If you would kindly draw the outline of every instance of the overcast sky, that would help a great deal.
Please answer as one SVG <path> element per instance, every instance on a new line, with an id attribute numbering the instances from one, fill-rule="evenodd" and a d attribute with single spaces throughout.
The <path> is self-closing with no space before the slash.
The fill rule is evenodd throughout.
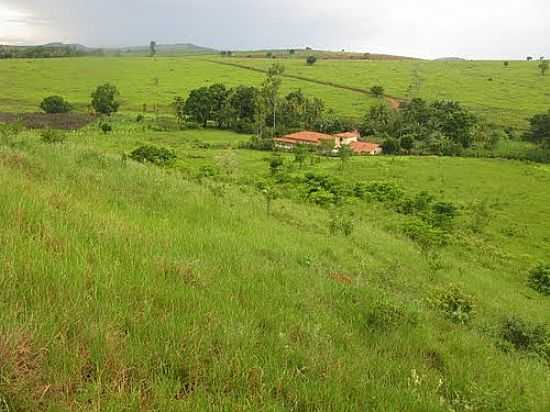
<path id="1" fill-rule="evenodd" d="M 190 42 L 219 49 L 297 48 L 307 46 L 324 49 L 378 52 L 428 58 L 455 56 L 470 58 L 523 58 L 528 55 L 539 56 L 550 56 L 550 0 L 460 0 L 451 2 L 447 0 L 0 0 L 0 43 L 35 44 L 57 41 L 76 42 L 91 46 L 127 46 L 148 44 L 151 39 L 161 43 Z"/>

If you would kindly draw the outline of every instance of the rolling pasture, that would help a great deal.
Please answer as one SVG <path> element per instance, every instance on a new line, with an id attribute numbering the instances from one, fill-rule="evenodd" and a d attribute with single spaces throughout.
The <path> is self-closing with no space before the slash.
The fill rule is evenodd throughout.
<path id="1" fill-rule="evenodd" d="M 157 103 L 161 111 L 172 112 L 171 104 L 177 96 L 186 97 L 191 90 L 221 82 L 228 86 L 249 85 L 260 85 L 265 76 L 261 73 L 217 64 L 205 60 L 201 57 L 162 58 L 157 59 L 133 57 L 113 58 L 73 58 L 61 59 L 11 60 L 0 61 L 0 75 L 3 85 L 0 101 L 0 111 L 6 112 L 37 111 L 41 100 L 47 95 L 61 94 L 82 111 L 86 111 L 90 100 L 90 95 L 97 85 L 107 82 L 115 84 L 121 92 L 122 111 L 141 112 L 145 103 L 151 112 Z M 287 79 L 284 83 L 282 92 L 287 93 L 292 90 L 302 89 L 306 95 L 320 97 L 326 102 L 327 106 L 341 115 L 359 117 L 377 100 L 363 94 L 298 80 Z"/>
<path id="2" fill-rule="evenodd" d="M 550 103 L 550 76 L 542 76 L 537 68 L 537 62 L 510 61 L 507 68 L 502 61 L 445 61 L 403 60 L 395 61 L 373 60 L 320 60 L 313 66 L 307 66 L 304 60 L 293 58 L 281 60 L 250 58 L 218 58 L 222 62 L 230 62 L 255 68 L 266 69 L 276 60 L 285 65 L 287 74 L 366 90 L 375 85 L 383 85 L 387 94 L 405 99 L 420 97 L 428 100 L 447 99 L 458 101 L 497 124 L 502 126 L 525 127 L 528 118 L 547 110 Z"/>
<path id="3" fill-rule="evenodd" d="M 242 148 L 251 136 L 211 129 L 162 129 L 150 106 L 160 104 L 162 122 L 174 97 L 201 86 L 221 82 L 232 85 L 261 83 L 262 73 L 208 61 L 203 58 L 110 58 L 0 61 L 0 112 L 33 112 L 47 94 L 61 94 L 85 113 L 93 88 L 109 80 L 122 91 L 122 111 L 109 120 L 113 132 L 103 134 L 97 122 L 66 134 L 64 143 L 46 143 L 37 129 L 0 135 L 0 411 L 192 411 L 201 410 L 284 411 L 550 411 L 550 299 L 527 285 L 530 269 L 550 256 L 550 165 L 494 159 L 397 156 L 353 157 L 348 161 L 310 156 L 301 166 L 291 154 L 281 154 L 284 171 L 275 177 L 270 167 L 273 153 Z M 437 98 L 436 90 L 444 90 L 496 121 L 505 117 L 521 127 L 525 115 L 547 110 L 548 102 L 527 86 L 543 81 L 527 63 L 471 63 L 321 61 L 311 68 L 292 58 L 284 61 L 290 74 L 366 88 L 380 82 L 389 94 L 405 96 L 416 71 L 423 80 L 418 90 Z M 377 100 L 360 93 L 302 80 L 285 79 L 283 92 L 300 87 L 308 95 L 320 97 L 341 114 L 359 116 Z M 456 219 L 442 231 L 427 229 L 426 216 L 399 209 L 414 199 L 456 209 Z M 303 183 L 312 176 L 336 180 L 348 189 L 342 204 L 319 205 L 310 198 Z M 173 151 L 178 159 L 164 167 L 134 162 L 128 155 L 142 145 L 160 145 Z M 478 96 L 473 86 L 452 87 L 453 77 L 478 79 Z M 226 60 L 263 68 L 273 61 L 234 58 Z M 503 72 L 501 87 L 491 89 L 500 80 L 480 81 L 492 72 Z M 361 187 L 379 187 L 371 196 L 354 196 Z M 513 84 L 518 102 L 513 106 L 506 99 Z M 145 103 L 149 109 L 141 123 L 135 117 Z M 272 199 L 266 197 L 266 182 L 274 188 Z"/>

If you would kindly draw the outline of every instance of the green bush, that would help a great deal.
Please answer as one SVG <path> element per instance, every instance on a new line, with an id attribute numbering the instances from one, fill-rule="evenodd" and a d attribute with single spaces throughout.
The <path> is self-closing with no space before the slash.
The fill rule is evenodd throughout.
<path id="1" fill-rule="evenodd" d="M 72 107 L 63 97 L 59 96 L 51 96 L 44 98 L 39 107 L 46 113 L 52 114 L 59 113 L 66 113 L 71 111 Z"/>
<path id="2" fill-rule="evenodd" d="M 533 289 L 542 294 L 546 295 L 550 295 L 550 265 L 541 264 L 536 267 L 530 271 L 528 281 L 528 285 Z"/>
<path id="3" fill-rule="evenodd" d="M 465 293 L 459 286 L 451 284 L 446 288 L 436 290 L 429 299 L 430 303 L 437 309 L 443 313 L 448 319 L 456 323 L 464 324 L 469 322 L 475 314 L 474 309 L 473 297 Z"/>
<path id="4" fill-rule="evenodd" d="M 335 209 L 330 213 L 329 231 L 331 235 L 336 235 L 340 233 L 347 237 L 351 235 L 353 231 L 354 227 L 353 214 L 342 210 Z"/>
<path id="5" fill-rule="evenodd" d="M 443 229 L 448 229 L 453 223 L 455 219 L 458 215 L 458 208 L 453 204 L 449 202 L 438 201 L 432 205 L 431 212 L 429 219 L 429 223 L 436 227 Z"/>
<path id="6" fill-rule="evenodd" d="M 512 346 L 516 350 L 534 353 L 550 361 L 550 335 L 544 325 L 526 322 L 516 317 L 510 317 L 503 321 L 500 328 L 500 337 L 508 344 Z"/>
<path id="7" fill-rule="evenodd" d="M 91 95 L 92 99 L 91 104 L 94 109 L 96 113 L 110 115 L 117 112 L 120 106 L 120 104 L 117 99 L 120 94 L 117 88 L 113 85 L 107 83 L 98 87 Z"/>
<path id="8" fill-rule="evenodd" d="M 383 97 L 385 92 L 384 87 L 383 87 L 379 85 L 374 85 L 376 86 L 372 86 L 370 90 L 371 94 L 376 97 Z"/>
<path id="9" fill-rule="evenodd" d="M 166 148 L 150 145 L 145 145 L 136 149 L 130 154 L 130 158 L 141 163 L 150 163 L 161 166 L 166 166 L 171 164 L 175 161 L 177 157 L 175 153 L 171 150 Z"/>
<path id="10" fill-rule="evenodd" d="M 46 131 L 41 132 L 41 138 L 42 142 L 50 144 L 57 144 L 65 142 L 66 138 L 65 134 L 59 131 L 51 129 L 44 130 Z"/>
<path id="11" fill-rule="evenodd" d="M 100 127 L 100 130 L 105 134 L 107 134 L 113 131 L 112 126 L 108 123 L 101 123 L 99 127 Z"/>
<path id="12" fill-rule="evenodd" d="M 438 228 L 436 228 L 421 220 L 408 223 L 403 226 L 403 231 L 407 237 L 408 237 L 419 245 L 423 251 L 427 251 L 431 249 L 443 247 L 448 243 L 448 234 L 444 231 Z"/>

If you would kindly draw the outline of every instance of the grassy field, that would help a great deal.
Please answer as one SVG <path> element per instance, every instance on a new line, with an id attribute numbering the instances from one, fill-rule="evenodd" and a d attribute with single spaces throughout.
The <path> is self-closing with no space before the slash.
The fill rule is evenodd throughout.
<path id="1" fill-rule="evenodd" d="M 0 96 L 0 111 L 4 112 L 39 111 L 39 104 L 44 97 L 54 94 L 62 94 L 81 111 L 86 111 L 89 104 L 91 92 L 100 84 L 111 82 L 121 90 L 122 111 L 139 112 L 145 103 L 151 111 L 156 103 L 165 112 L 172 111 L 171 104 L 176 96 L 187 97 L 188 93 L 193 89 L 222 82 L 228 86 L 247 85 L 260 85 L 265 77 L 262 73 L 221 65 L 206 61 L 199 57 L 163 58 L 154 59 L 133 57 L 125 58 L 72 58 L 64 59 L 6 60 L 0 61 L 0 76 L 3 80 L 2 96 Z M 298 80 L 288 79 L 283 84 L 282 92 L 287 93 L 292 90 L 301 89 L 308 95 L 322 98 L 328 106 L 341 115 L 359 117 L 377 100 L 363 94 Z"/>
<path id="2" fill-rule="evenodd" d="M 448 99 L 457 100 L 488 119 L 504 126 L 525 127 L 527 119 L 538 113 L 548 111 L 550 103 L 550 76 L 542 76 L 537 68 L 537 62 L 512 61 L 507 68 L 501 61 L 484 62 L 480 61 L 440 62 L 417 60 L 384 61 L 376 60 L 320 60 L 315 66 L 307 66 L 304 60 L 295 58 L 282 61 L 286 68 L 287 74 L 369 90 L 374 85 L 383 85 L 387 94 L 402 98 L 421 97 L 429 100 L 440 99 Z M 255 68 L 265 69 L 273 63 L 273 59 L 219 58 L 219 62 L 231 62 Z"/>
<path id="3" fill-rule="evenodd" d="M 329 234 L 330 212 L 289 195 L 274 201 L 271 215 L 266 214 L 265 203 L 253 184 L 269 177 L 269 153 L 236 149 L 245 136 L 211 130 L 154 132 L 121 117 L 114 120 L 114 134 L 103 135 L 93 126 L 68 135 L 66 144 L 45 145 L 37 132 L 25 132 L 0 144 L 0 269 L 0 407 L 6 410 L 252 410 L 546 411 L 550 407 L 548 361 L 503 345 L 500 333 L 502 319 L 510 315 L 536 323 L 548 322 L 549 300 L 526 287 L 527 270 L 550 254 L 549 199 L 550 166 L 507 161 L 451 158 L 355 158 L 341 170 L 338 160 L 326 160 L 299 168 L 285 157 L 292 176 L 318 171 L 354 182 L 384 181 L 399 184 L 408 195 L 423 191 L 461 206 L 458 225 L 448 246 L 428 255 L 400 231 L 408 218 L 379 203 L 359 201 L 349 205 L 354 214 L 354 230 L 350 236 Z M 472 297 L 476 314 L 467 325 L 453 323 L 428 302 L 438 288 L 446 288 L 457 283 Z M 147 142 L 172 147 L 180 159 L 168 170 L 123 160 L 122 155 Z M 491 210 L 486 228 L 470 231 L 473 202 L 487 201 Z M 200 177 L 204 166 L 220 168 L 214 177 Z"/>

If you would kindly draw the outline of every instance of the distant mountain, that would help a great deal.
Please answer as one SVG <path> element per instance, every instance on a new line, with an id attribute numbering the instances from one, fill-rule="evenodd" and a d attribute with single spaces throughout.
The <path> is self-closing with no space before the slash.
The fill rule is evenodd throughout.
<path id="1" fill-rule="evenodd" d="M 97 50 L 97 48 L 92 48 L 79 44 L 76 43 L 68 44 L 60 42 L 53 42 L 51 43 L 45 44 L 40 46 L 40 47 L 51 48 L 58 48 L 69 47 L 79 51 L 88 52 L 93 50 Z"/>

